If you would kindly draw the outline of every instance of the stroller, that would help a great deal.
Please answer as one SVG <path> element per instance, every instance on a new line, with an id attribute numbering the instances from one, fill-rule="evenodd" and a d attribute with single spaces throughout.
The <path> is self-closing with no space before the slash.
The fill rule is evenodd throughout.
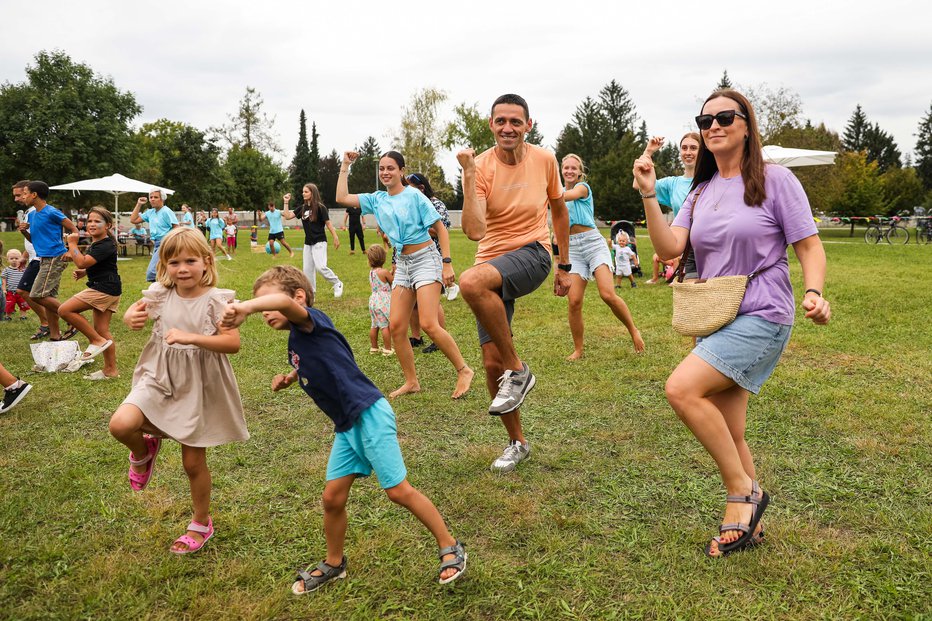
<path id="1" fill-rule="evenodd" d="M 621 220 L 612 224 L 610 231 L 611 238 L 613 241 L 621 229 L 629 236 L 629 246 L 638 258 L 638 266 L 632 266 L 632 272 L 638 276 L 643 278 L 643 273 L 640 267 L 640 258 L 638 254 L 637 243 L 635 232 L 635 228 L 632 222 L 625 220 Z"/>

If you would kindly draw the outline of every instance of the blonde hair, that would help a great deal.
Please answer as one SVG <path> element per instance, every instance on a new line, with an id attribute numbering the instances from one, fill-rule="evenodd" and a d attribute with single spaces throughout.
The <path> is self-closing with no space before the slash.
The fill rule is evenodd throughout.
<path id="1" fill-rule="evenodd" d="M 584 182 L 587 180 L 586 167 L 582 158 L 578 155 L 573 153 L 569 153 L 562 158 L 561 163 L 561 167 L 566 160 L 571 158 L 575 159 L 579 162 L 580 168 L 579 182 Z"/>
<path id="2" fill-rule="evenodd" d="M 159 249 L 159 259 L 156 272 L 157 282 L 170 289 L 175 286 L 168 273 L 168 261 L 182 253 L 187 253 L 199 256 L 205 262 L 205 269 L 199 283 L 202 287 L 214 287 L 218 280 L 218 273 L 213 252 L 201 232 L 195 229 L 187 228 L 174 228 L 163 239 Z"/>
<path id="3" fill-rule="evenodd" d="M 371 268 L 380 268 L 384 266 L 386 259 L 386 251 L 381 245 L 373 244 L 366 251 L 368 262 Z"/>
<path id="4" fill-rule="evenodd" d="M 267 270 L 256 279 L 253 286 L 253 295 L 261 288 L 267 285 L 274 285 L 293 298 L 298 290 L 303 290 L 306 297 L 306 305 L 310 307 L 314 305 L 314 295 L 309 278 L 302 271 L 291 265 L 278 265 Z"/>
<path id="5" fill-rule="evenodd" d="M 22 254 L 21 251 L 15 248 L 11 248 L 6 254 L 6 258 L 9 260 L 16 257 L 22 258 Z"/>

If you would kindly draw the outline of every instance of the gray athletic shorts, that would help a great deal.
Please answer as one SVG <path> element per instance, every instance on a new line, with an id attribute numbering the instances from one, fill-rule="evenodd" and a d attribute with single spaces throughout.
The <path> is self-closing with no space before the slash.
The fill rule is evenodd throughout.
<path id="1" fill-rule="evenodd" d="M 514 300 L 533 292 L 544 282 L 550 273 L 552 264 L 550 255 L 547 249 L 538 242 L 533 242 L 515 250 L 489 260 L 487 264 L 491 265 L 501 274 L 503 282 L 500 293 L 505 306 L 508 324 L 511 325 L 514 312 Z M 492 341 L 490 336 L 477 319 L 476 323 L 480 346 Z"/>

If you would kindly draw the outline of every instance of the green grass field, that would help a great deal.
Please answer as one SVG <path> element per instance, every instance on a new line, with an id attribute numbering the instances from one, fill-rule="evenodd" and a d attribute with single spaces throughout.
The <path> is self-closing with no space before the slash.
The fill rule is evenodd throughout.
<path id="1" fill-rule="evenodd" d="M 216 536 L 199 554 L 178 558 L 167 551 L 190 517 L 190 499 L 177 445 L 164 446 L 153 482 L 144 493 L 132 493 L 126 481 L 126 450 L 108 435 L 107 419 L 129 391 L 133 366 L 150 332 L 131 332 L 115 318 L 121 379 L 111 382 L 85 383 L 78 374 L 33 374 L 28 344 L 36 321 L 0 323 L 0 362 L 35 385 L 31 395 L 0 420 L 0 617 L 8 619 L 299 619 L 932 618 L 932 327 L 932 246 L 869 246 L 843 229 L 826 233 L 829 264 L 826 292 L 835 316 L 827 328 L 799 320 L 787 352 L 760 396 L 751 399 L 748 434 L 763 485 L 772 495 L 765 546 L 714 562 L 701 551 L 719 523 L 725 495 L 711 460 L 673 413 L 662 394 L 666 376 L 689 350 L 689 341 L 671 331 L 669 288 L 642 286 L 622 291 L 648 346 L 645 355 L 635 356 L 627 334 L 590 286 L 585 304 L 587 356 L 576 364 L 563 361 L 572 350 L 564 301 L 550 294 L 549 283 L 519 303 L 514 323 L 517 348 L 539 379 L 522 412 L 532 458 L 509 476 L 495 475 L 488 468 L 507 440 L 500 423 L 486 413 L 489 397 L 480 378 L 465 400 L 450 401 L 455 374 L 442 354 L 416 355 L 423 393 L 394 401 L 410 481 L 434 501 L 470 554 L 466 576 L 447 588 L 436 585 L 437 560 L 432 538 L 410 514 L 392 504 L 372 479 L 358 482 L 349 501 L 348 579 L 300 599 L 289 592 L 294 569 L 324 558 L 320 502 L 333 425 L 297 387 L 273 395 L 268 386 L 273 375 L 287 370 L 285 333 L 273 332 L 254 317 L 242 327 L 242 351 L 233 357 L 252 439 L 210 451 Z M 395 358 L 368 355 L 367 269 L 363 255 L 348 256 L 345 241 L 329 262 L 347 285 L 344 299 L 334 300 L 323 282 L 318 305 L 351 342 L 361 367 L 386 394 L 403 379 Z M 249 297 L 252 280 L 274 260 L 243 245 L 234 262 L 220 261 L 221 285 Z M 473 317 L 463 301 L 443 302 L 450 330 L 471 365 L 481 368 Z M 120 262 L 125 292 L 121 313 L 144 286 L 145 258 Z M 457 273 L 470 265 L 475 245 L 456 232 L 452 238 Z M 62 300 L 80 287 L 65 274 Z M 17 234 L 0 234 L 7 247 L 22 245 Z M 640 254 L 649 262 L 650 242 L 642 232 Z M 801 285 L 798 264 L 790 257 L 797 295 Z"/>

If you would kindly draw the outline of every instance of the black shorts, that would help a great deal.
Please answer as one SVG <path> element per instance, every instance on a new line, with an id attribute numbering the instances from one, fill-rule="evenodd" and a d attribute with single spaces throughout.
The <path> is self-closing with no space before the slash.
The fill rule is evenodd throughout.
<path id="1" fill-rule="evenodd" d="M 276 240 L 284 240 L 284 232 L 281 232 L 277 233 L 269 233 L 268 235 L 268 239 L 269 241 Z"/>
<path id="2" fill-rule="evenodd" d="M 538 242 L 533 242 L 515 250 L 504 254 L 487 261 L 501 274 L 503 282 L 500 293 L 505 306 L 507 319 L 510 327 L 514 312 L 514 300 L 533 292 L 545 281 L 551 271 L 552 262 L 548 250 Z M 478 320 L 476 322 L 480 345 L 483 345 L 493 340 Z"/>
<path id="3" fill-rule="evenodd" d="M 26 295 L 29 295 L 39 271 L 41 263 L 38 259 L 30 261 L 23 273 L 18 290 L 26 292 Z"/>

